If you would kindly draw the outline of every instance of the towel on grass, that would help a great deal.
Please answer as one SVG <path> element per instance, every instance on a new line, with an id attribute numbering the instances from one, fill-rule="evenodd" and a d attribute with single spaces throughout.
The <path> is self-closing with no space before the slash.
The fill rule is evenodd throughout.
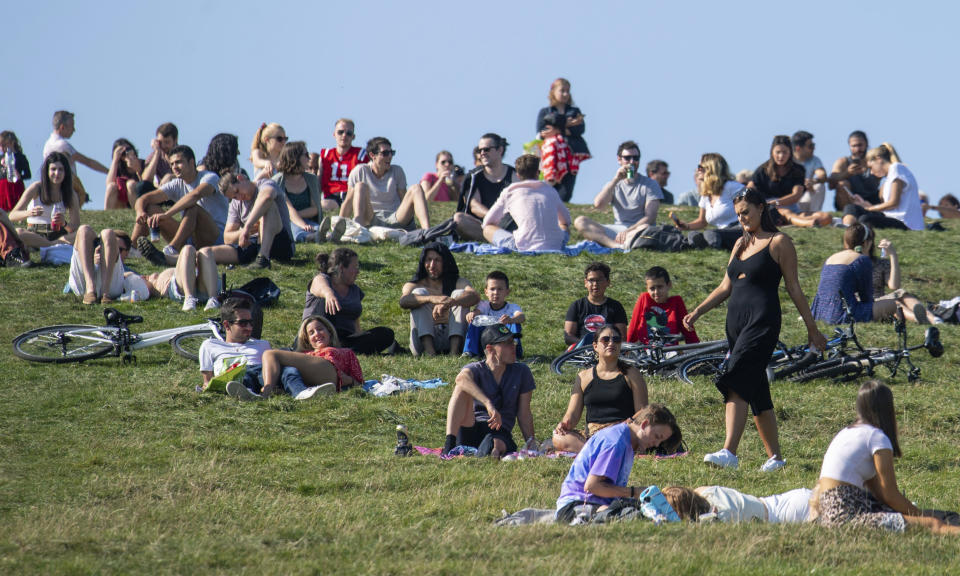
<path id="1" fill-rule="evenodd" d="M 585 240 L 574 244 L 565 246 L 563 250 L 523 251 L 517 251 L 518 254 L 525 255 L 550 254 L 560 254 L 570 256 L 575 256 L 580 254 L 585 251 L 594 254 L 607 254 L 615 252 L 623 252 L 623 250 L 609 248 L 592 241 Z M 451 252 L 462 252 L 479 255 L 507 254 L 513 252 L 510 249 L 486 243 L 470 242 L 463 243 L 454 243 L 449 246 Z"/>
<path id="2" fill-rule="evenodd" d="M 449 385 L 446 382 L 439 378 L 424 380 L 404 379 L 387 374 L 383 374 L 380 381 L 374 380 L 366 380 L 362 386 L 363 390 L 377 397 L 381 397 L 417 389 L 431 389 Z"/>

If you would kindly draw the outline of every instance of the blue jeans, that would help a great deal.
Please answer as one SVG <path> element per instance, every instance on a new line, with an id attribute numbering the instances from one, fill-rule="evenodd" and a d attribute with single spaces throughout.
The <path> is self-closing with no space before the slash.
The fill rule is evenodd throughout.
<path id="1" fill-rule="evenodd" d="M 290 396 L 294 397 L 307 388 L 302 377 L 297 368 L 291 366 L 287 366 L 282 369 L 281 378 L 282 385 L 284 389 Z"/>
<path id="2" fill-rule="evenodd" d="M 308 232 L 293 222 L 291 220 L 290 225 L 290 233 L 294 242 L 299 243 L 310 241 L 314 239 L 315 232 Z M 315 229 L 319 229 L 319 224 L 311 220 L 305 220 L 306 223 L 312 225 Z"/>
<path id="3" fill-rule="evenodd" d="M 294 367 L 288 367 L 282 368 L 281 379 L 283 389 L 289 394 L 294 397 L 302 391 L 307 388 L 299 371 Z M 255 393 L 260 394 L 264 386 L 261 365 L 248 366 L 245 372 L 243 383 L 248 389 Z"/>

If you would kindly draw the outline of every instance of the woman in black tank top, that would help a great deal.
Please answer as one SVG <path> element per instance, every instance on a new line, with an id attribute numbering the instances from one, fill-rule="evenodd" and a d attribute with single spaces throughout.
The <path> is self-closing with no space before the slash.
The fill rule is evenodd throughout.
<path id="1" fill-rule="evenodd" d="M 620 361 L 619 357 L 623 336 L 614 324 L 606 324 L 597 332 L 593 345 L 598 361 L 595 367 L 581 371 L 575 379 L 566 413 L 554 430 L 552 441 L 557 451 L 579 452 L 589 436 L 608 426 L 622 422 L 647 405 L 648 399 L 646 383 L 639 370 Z M 586 409 L 586 426 L 583 432 L 575 430 L 585 407 Z"/>

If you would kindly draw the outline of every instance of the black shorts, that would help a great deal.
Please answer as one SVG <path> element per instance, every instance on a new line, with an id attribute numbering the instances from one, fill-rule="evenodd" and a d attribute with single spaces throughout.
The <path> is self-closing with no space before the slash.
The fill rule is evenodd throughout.
<path id="1" fill-rule="evenodd" d="M 275 259 L 281 261 L 289 261 L 293 255 L 293 244 L 290 239 L 289 233 L 285 230 L 280 232 L 275 237 L 269 255 L 270 259 Z M 243 265 L 248 264 L 254 261 L 259 253 L 260 249 L 260 244 L 252 241 L 247 247 L 241 247 L 236 244 L 230 244 L 236 251 L 239 264 Z"/>
<path id="2" fill-rule="evenodd" d="M 506 445 L 506 453 L 517 452 L 517 446 L 510 433 L 503 430 L 491 430 L 485 421 L 478 421 L 471 427 L 461 427 L 458 436 L 458 445 L 475 447 L 479 447 L 483 441 L 488 435 L 492 437 L 501 439 Z"/>

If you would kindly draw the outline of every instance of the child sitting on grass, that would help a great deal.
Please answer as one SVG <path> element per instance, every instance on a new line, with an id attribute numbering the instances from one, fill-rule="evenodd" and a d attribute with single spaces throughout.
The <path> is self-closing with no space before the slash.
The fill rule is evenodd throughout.
<path id="1" fill-rule="evenodd" d="M 493 316 L 497 323 L 506 325 L 515 334 L 519 335 L 521 331 L 521 325 L 525 320 L 525 316 L 520 306 L 506 301 L 510 292 L 508 276 L 503 272 L 495 269 L 487 275 L 485 282 L 485 293 L 487 300 L 480 301 L 475 308 L 466 314 L 465 319 L 469 325 L 465 339 L 464 352 L 472 356 L 480 356 L 479 339 L 484 326 L 473 325 L 473 320 L 478 316 Z M 518 341 L 517 346 L 517 357 L 522 359 L 522 347 Z"/>
<path id="2" fill-rule="evenodd" d="M 681 322 L 687 312 L 683 299 L 679 296 L 669 296 L 672 286 L 668 270 L 659 266 L 654 266 L 645 273 L 646 291 L 639 296 L 633 310 L 627 333 L 627 342 L 649 343 L 652 328 L 658 328 L 670 334 L 682 334 L 684 341 L 688 344 L 700 342 L 695 330 L 684 329 Z"/>

